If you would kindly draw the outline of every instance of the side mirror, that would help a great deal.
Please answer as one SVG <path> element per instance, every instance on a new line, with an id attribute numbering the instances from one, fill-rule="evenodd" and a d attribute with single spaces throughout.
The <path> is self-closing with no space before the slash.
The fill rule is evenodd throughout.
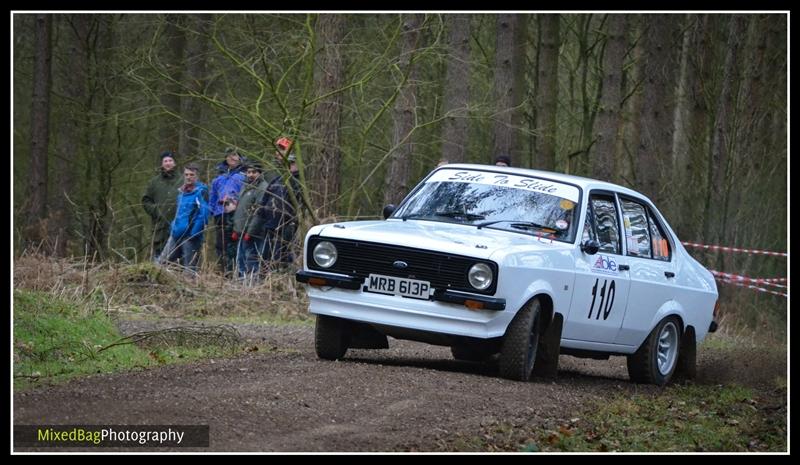
<path id="1" fill-rule="evenodd" d="M 390 216 L 392 215 L 396 208 L 396 206 L 392 204 L 388 204 L 390 205 L 386 205 L 383 209 L 383 215 L 384 219 L 386 219 Z"/>
<path id="2" fill-rule="evenodd" d="M 589 255 L 594 255 L 599 251 L 600 245 L 596 240 L 589 239 L 582 242 L 580 246 L 581 251 Z"/>

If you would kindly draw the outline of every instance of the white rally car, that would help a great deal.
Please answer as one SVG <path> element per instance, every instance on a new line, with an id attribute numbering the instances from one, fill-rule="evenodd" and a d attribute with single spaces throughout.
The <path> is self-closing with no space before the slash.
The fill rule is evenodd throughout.
<path id="1" fill-rule="evenodd" d="M 559 354 L 596 358 L 627 355 L 629 376 L 633 381 L 664 385 L 677 373 L 694 377 L 696 344 L 716 329 L 715 306 L 718 296 L 714 276 L 688 254 L 664 218 L 646 197 L 630 189 L 601 181 L 541 171 L 482 165 L 452 164 L 435 169 L 396 207 L 386 206 L 383 221 L 357 221 L 315 226 L 305 236 L 303 269 L 296 274 L 297 280 L 308 285 L 311 313 L 316 314 L 315 345 L 319 358 L 341 359 L 349 348 L 388 348 L 387 336 L 450 346 L 455 359 L 481 361 L 496 357 L 501 377 L 526 381 L 533 375 L 555 375 Z"/>

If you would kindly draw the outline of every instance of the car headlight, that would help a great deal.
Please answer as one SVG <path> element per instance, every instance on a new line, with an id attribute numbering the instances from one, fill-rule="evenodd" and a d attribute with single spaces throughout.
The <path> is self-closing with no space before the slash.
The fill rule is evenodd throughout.
<path id="1" fill-rule="evenodd" d="M 319 243 L 314 247 L 313 254 L 313 258 L 317 265 L 323 268 L 329 268 L 337 261 L 337 248 L 330 242 L 324 241 Z"/>
<path id="2" fill-rule="evenodd" d="M 487 265 L 483 263 L 477 263 L 471 267 L 468 274 L 469 283 L 475 288 L 479 290 L 484 290 L 490 287 L 493 281 L 493 276 L 491 268 Z"/>

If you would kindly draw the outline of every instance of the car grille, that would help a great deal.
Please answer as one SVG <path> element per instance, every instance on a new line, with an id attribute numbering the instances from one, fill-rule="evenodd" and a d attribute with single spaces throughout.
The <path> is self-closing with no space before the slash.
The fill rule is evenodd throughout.
<path id="1" fill-rule="evenodd" d="M 324 238 L 315 236 L 309 239 L 306 261 L 309 269 L 343 274 L 364 279 L 370 274 L 375 274 L 429 281 L 434 289 L 453 290 L 489 295 L 494 294 L 498 277 L 496 265 L 492 262 L 473 258 L 398 246 L 359 241 Z M 490 288 L 483 291 L 476 290 L 468 282 L 467 274 L 471 266 L 478 262 L 487 264 L 493 271 L 494 279 Z M 317 265 L 312 256 L 314 247 L 323 240 L 333 243 L 337 247 L 338 255 L 336 263 L 330 268 L 322 268 Z M 393 263 L 398 260 L 406 262 L 409 267 L 402 269 L 394 268 Z"/>

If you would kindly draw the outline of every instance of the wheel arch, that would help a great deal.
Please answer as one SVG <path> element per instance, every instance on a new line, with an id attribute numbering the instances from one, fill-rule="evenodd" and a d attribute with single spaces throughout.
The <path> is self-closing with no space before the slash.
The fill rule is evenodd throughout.
<path id="1" fill-rule="evenodd" d="M 687 330 L 687 323 L 686 312 L 683 306 L 677 300 L 671 300 L 664 303 L 655 314 L 650 324 L 650 328 L 651 330 L 657 326 L 662 320 L 671 316 L 675 316 L 679 320 L 680 326 L 681 334 Z"/>
<path id="2" fill-rule="evenodd" d="M 554 302 L 551 294 L 543 289 L 539 289 L 539 291 L 533 293 L 526 299 L 523 302 L 517 310 L 518 312 L 533 301 L 538 299 L 540 303 L 540 333 L 542 333 L 549 327 L 553 320 L 554 314 Z"/>

